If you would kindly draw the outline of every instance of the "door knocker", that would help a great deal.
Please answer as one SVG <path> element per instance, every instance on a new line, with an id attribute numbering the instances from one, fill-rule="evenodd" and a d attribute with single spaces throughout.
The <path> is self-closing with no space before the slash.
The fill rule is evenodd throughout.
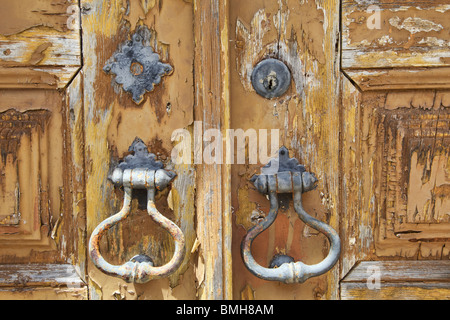
<path id="1" fill-rule="evenodd" d="M 328 225 L 310 216 L 304 209 L 302 205 L 302 193 L 315 189 L 317 180 L 314 174 L 307 172 L 304 166 L 299 164 L 295 158 L 289 158 L 289 152 L 287 148 L 283 147 L 279 150 L 279 157 L 271 160 L 262 170 L 262 174 L 253 176 L 251 180 L 259 192 L 268 196 L 270 201 L 270 209 L 269 213 L 265 219 L 250 229 L 244 238 L 241 245 L 241 252 L 244 263 L 250 272 L 256 276 L 263 279 L 273 281 L 278 281 L 286 283 L 302 283 L 309 278 L 318 276 L 327 272 L 335 265 L 338 260 L 340 253 L 340 239 L 336 231 Z M 257 236 L 271 226 L 277 217 L 279 206 L 278 194 L 293 194 L 293 198 L 294 208 L 300 219 L 309 226 L 323 233 L 328 239 L 330 243 L 330 250 L 326 258 L 318 264 L 312 265 L 307 265 L 300 261 L 296 263 L 293 258 L 286 255 L 276 255 L 268 268 L 262 266 L 256 262 L 251 253 L 251 247 L 252 243 Z"/>
<path id="2" fill-rule="evenodd" d="M 157 209 L 155 205 L 155 192 L 165 189 L 176 176 L 173 172 L 164 170 L 162 162 L 155 161 L 155 155 L 150 153 L 142 140 L 137 137 L 129 149 L 135 153 L 126 157 L 124 161 L 117 166 L 110 179 L 116 186 L 123 186 L 124 190 L 124 199 L 123 206 L 120 212 L 110 217 L 98 225 L 92 233 L 89 244 L 89 252 L 91 259 L 96 266 L 98 268 L 106 274 L 122 278 L 127 282 L 144 283 L 154 279 L 164 278 L 175 272 L 181 264 L 185 255 L 185 238 L 183 233 L 179 227 L 173 222 L 162 215 Z M 153 260 L 146 255 L 139 255 L 134 257 L 129 261 L 122 265 L 118 266 L 108 263 L 102 256 L 99 248 L 100 240 L 110 228 L 128 218 L 130 214 L 132 195 L 132 189 L 147 189 L 147 211 L 151 218 L 159 225 L 171 234 L 175 242 L 175 250 L 172 258 L 165 266 L 154 266 Z"/>

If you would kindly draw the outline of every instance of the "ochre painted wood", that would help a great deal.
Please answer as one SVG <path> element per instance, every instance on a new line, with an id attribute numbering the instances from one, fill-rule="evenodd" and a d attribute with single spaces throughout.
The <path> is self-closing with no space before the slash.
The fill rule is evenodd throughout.
<path id="1" fill-rule="evenodd" d="M 0 266 L 0 299 L 365 299 L 449 299 L 450 193 L 449 189 L 450 99 L 449 2 L 445 0 L 427 1 L 370 1 L 380 9 L 380 29 L 368 28 L 367 22 L 378 12 L 368 12 L 367 1 L 307 0 L 252 1 L 142 0 L 20 1 L 0 1 Z M 326 274 L 303 283 L 289 285 L 259 280 L 246 269 L 240 255 L 240 244 L 247 230 L 268 213 L 268 199 L 257 192 L 249 179 L 268 161 L 258 149 L 258 163 L 249 163 L 250 151 L 246 151 L 246 164 L 227 163 L 232 150 L 227 129 L 257 130 L 259 140 L 263 130 L 279 129 L 279 141 L 320 180 L 317 189 L 303 195 L 305 210 L 339 231 L 343 247 L 338 265 Z M 178 174 L 170 189 L 157 194 L 157 208 L 182 228 L 186 238 L 186 256 L 180 269 L 171 277 L 144 284 L 130 284 L 102 273 L 89 261 L 86 245 L 95 226 L 120 209 L 124 193 L 107 179 L 113 167 L 129 153 L 128 147 L 138 135 L 161 162 Z M 140 26 L 150 30 L 146 41 L 173 69 L 138 106 L 103 68 L 110 57 Z M 101 251 L 111 263 L 122 264 L 136 254 L 147 253 L 161 265 L 173 255 L 173 242 L 168 234 L 155 225 L 135 198 L 130 219 L 111 230 L 101 243 Z M 274 225 L 254 241 L 253 254 L 258 262 L 267 266 L 274 254 L 284 253 L 309 264 L 318 263 L 330 249 L 326 238 L 299 220 L 292 207 L 281 211 Z M 292 85 L 283 97 L 267 101 L 256 94 L 249 79 L 255 65 L 268 56 L 282 60 L 291 71 Z M 202 140 L 207 129 L 220 130 L 224 164 L 210 164 L 196 157 L 210 142 Z M 190 134 L 191 162 L 175 163 L 172 152 L 179 142 L 172 134 L 180 129 Z M 82 29 L 68 27 L 71 5 L 80 6 Z M 368 288 L 369 270 L 380 270 L 380 289 Z M 249 140 L 243 144 L 247 150 L 255 144 Z M 28 271 L 29 277 L 13 278 Z"/>
<path id="2" fill-rule="evenodd" d="M 156 299 L 160 298 L 183 299 L 194 299 L 196 295 L 195 276 L 191 259 L 191 249 L 196 238 L 194 219 L 194 205 L 195 175 L 193 166 L 186 164 L 176 165 L 171 162 L 172 132 L 178 129 L 188 129 L 193 122 L 194 91 L 193 80 L 194 43 L 193 36 L 193 4 L 185 1 L 87 1 L 81 1 L 82 13 L 84 69 L 83 73 L 86 201 L 87 238 L 101 221 L 119 211 L 123 200 L 123 193 L 108 180 L 109 171 L 128 154 L 128 148 L 136 137 L 140 137 L 148 146 L 150 151 L 169 168 L 178 174 L 170 190 L 158 193 L 156 205 L 163 214 L 180 226 L 186 236 L 186 256 L 180 269 L 168 279 L 157 280 L 143 285 L 126 284 L 119 279 L 105 275 L 88 260 L 88 270 L 91 299 Z M 103 72 L 103 67 L 123 42 L 128 40 L 137 28 L 144 25 L 150 30 L 150 38 L 143 40 L 151 44 L 163 62 L 172 65 L 174 69 L 172 74 L 163 78 L 160 84 L 155 87 L 154 91 L 146 94 L 142 104 L 136 105 L 128 94 L 117 85 L 112 84 L 113 77 Z M 138 200 L 134 199 L 132 206 L 133 213 L 127 221 L 113 228 L 101 243 L 100 250 L 109 262 L 118 265 L 123 264 L 135 255 L 144 253 L 152 257 L 159 266 L 167 262 L 173 254 L 173 242 L 169 234 L 157 226 L 144 210 L 138 208 Z"/>
<path id="3" fill-rule="evenodd" d="M 381 1 L 364 2 L 352 0 L 344 0 L 342 4 L 342 70 L 362 91 L 377 90 L 404 89 L 438 89 L 449 88 L 450 68 L 450 54 L 448 47 L 450 40 L 448 32 L 450 25 L 448 18 L 450 6 L 447 0 L 424 2 L 379 0 Z"/>
<path id="4" fill-rule="evenodd" d="M 341 233 L 343 249 L 341 269 L 341 299 L 448 299 L 448 280 L 443 279 L 424 283 L 403 277 L 399 274 L 381 283 L 381 290 L 367 290 L 366 283 L 348 281 L 364 260 L 374 260 L 370 264 L 390 263 L 383 260 L 401 260 L 394 263 L 402 264 L 406 270 L 411 270 L 417 265 L 428 272 L 431 278 L 439 274 L 436 269 L 422 267 L 432 263 L 447 263 L 449 258 L 449 198 L 448 185 L 450 116 L 448 82 L 448 53 L 445 12 L 449 9 L 447 1 L 436 1 L 421 5 L 421 10 L 414 3 L 401 1 L 378 1 L 374 4 L 380 6 L 381 30 L 364 30 L 369 16 L 366 5 L 356 5 L 356 1 L 343 1 L 342 68 L 347 77 L 342 80 L 342 119 L 341 123 L 342 187 Z"/>
<path id="5" fill-rule="evenodd" d="M 269 134 L 271 129 L 279 129 L 279 147 L 284 144 L 290 151 L 290 156 L 296 158 L 318 177 L 319 183 L 317 190 L 305 194 L 303 200 L 307 212 L 337 229 L 339 218 L 339 121 L 340 117 L 339 94 L 339 1 L 230 1 L 230 24 L 231 114 L 231 125 L 233 129 L 254 130 L 267 129 Z M 240 244 L 247 230 L 258 221 L 258 217 L 268 214 L 269 201 L 257 191 L 249 180 L 267 161 L 249 165 L 247 157 L 246 164 L 233 164 L 232 169 L 232 203 L 234 211 L 233 240 L 233 275 L 233 294 L 235 298 L 274 299 L 323 299 L 338 298 L 337 280 L 339 265 L 326 275 L 311 279 L 303 284 L 288 285 L 258 279 L 245 268 L 240 255 Z M 265 267 L 276 253 L 284 253 L 309 264 L 317 263 L 327 255 L 329 246 L 326 238 L 300 221 L 291 205 L 288 211 L 280 212 L 274 224 L 256 239 L 252 247 L 253 257 Z M 291 71 L 293 80 L 287 93 L 279 99 L 267 100 L 256 94 L 250 81 L 252 70 L 259 61 L 267 57 L 277 58 L 283 61 Z M 270 137 L 267 142 L 270 153 Z"/>
<path id="6" fill-rule="evenodd" d="M 75 264 L 79 261 L 73 257 L 84 252 L 78 252 L 76 240 L 79 231 L 83 229 L 84 220 L 78 220 L 73 216 L 71 199 L 72 187 L 70 172 L 71 164 L 70 149 L 65 147 L 72 132 L 67 121 L 69 112 L 66 108 L 64 95 L 59 92 L 51 90 L 32 90 L 20 91 L 3 89 L 0 93 L 0 121 L 2 125 L 1 145 L 2 149 L 2 172 L 9 172 L 1 177 L 2 193 L 2 208 L 0 228 L 0 260 L 2 264 L 29 263 L 64 263 L 70 260 Z"/>
<path id="7" fill-rule="evenodd" d="M 344 229 L 344 246 L 348 246 L 348 259 L 355 259 L 353 254 L 364 259 L 368 257 L 401 257 L 415 259 L 448 259 L 449 223 L 448 217 L 449 205 L 447 187 L 448 154 L 449 114 L 447 91 L 410 91 L 360 95 L 348 86 L 345 113 L 344 157 L 345 169 L 344 174 L 345 190 L 354 190 L 343 194 L 344 207 L 342 219 L 347 222 Z"/>
<path id="8" fill-rule="evenodd" d="M 68 1 L 59 0 L 41 1 L 26 0 L 17 2 L 2 0 L 0 6 L 0 88 L 26 88 L 30 89 L 37 88 L 49 89 L 64 88 L 81 68 L 81 40 L 79 26 L 79 12 L 78 1 L 74 0 Z"/>
<path id="9" fill-rule="evenodd" d="M 0 229 L 1 299 L 70 299 L 87 298 L 87 287 L 85 283 L 85 223 L 83 205 L 84 196 L 83 177 L 84 150 L 78 137 L 83 136 L 83 127 L 72 122 L 80 119 L 79 113 L 82 93 L 79 78 L 73 79 L 81 66 L 81 40 L 79 28 L 73 28 L 69 23 L 73 17 L 69 9 L 79 12 L 77 1 L 24 1 L 20 2 L 0 1 L 0 46 L 0 140 L 2 159 L 0 166 L 0 211 Z M 26 274 L 19 282 L 8 282 L 8 274 L 13 275 Z M 57 271 L 69 269 L 72 273 L 70 277 Z M 45 274 L 46 280 L 32 278 L 37 274 Z M 67 92 L 54 90 L 69 87 Z"/>
<path id="10" fill-rule="evenodd" d="M 202 270 L 197 275 L 200 279 L 199 298 L 204 300 L 219 299 L 232 299 L 231 229 L 231 203 L 230 166 L 225 164 L 225 154 L 222 158 L 218 158 L 215 164 L 209 164 L 204 161 L 196 166 L 197 177 L 196 182 L 196 199 L 197 233 L 199 248 L 198 264 L 202 265 Z M 229 39 L 228 22 L 228 1 L 215 1 L 210 2 L 204 1 L 194 1 L 195 13 L 194 17 L 195 47 L 194 76 L 196 80 L 195 93 L 195 121 L 201 121 L 201 131 L 204 132 L 209 129 L 218 129 L 223 137 L 226 138 L 226 130 L 230 128 L 229 72 L 228 43 Z M 202 150 L 193 150 L 198 153 Z M 200 142 L 201 148 L 205 146 Z"/>
<path id="11" fill-rule="evenodd" d="M 390 299 L 401 300 L 441 300 L 450 298 L 450 260 L 436 260 L 434 261 L 363 261 L 357 264 L 347 275 L 341 282 L 341 298 L 344 300 Z"/>

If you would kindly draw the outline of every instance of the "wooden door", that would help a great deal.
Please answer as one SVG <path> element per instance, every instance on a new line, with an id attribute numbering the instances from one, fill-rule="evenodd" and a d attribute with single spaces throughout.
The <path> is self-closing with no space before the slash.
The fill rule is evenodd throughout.
<path id="1" fill-rule="evenodd" d="M 449 298 L 449 233 L 449 161 L 450 104 L 449 77 L 450 38 L 448 20 L 450 2 L 381 1 L 295 0 L 210 1 L 192 0 L 84 0 L 78 1 L 46 0 L 15 3 L 0 0 L 0 137 L 2 160 L 0 164 L 0 298 L 36 299 L 53 298 L 116 299 L 249 300 Z M 243 264 L 240 245 L 246 233 L 269 213 L 269 202 L 249 181 L 268 162 L 272 144 L 286 147 L 290 154 L 318 177 L 318 187 L 302 196 L 306 212 L 337 230 L 341 240 L 340 260 L 331 271 L 300 284 L 288 284 L 258 279 Z M 89 240 L 97 225 L 121 209 L 125 190 L 113 184 L 110 177 L 115 167 L 134 151 L 129 148 L 137 136 L 166 168 L 178 174 L 169 187 L 157 193 L 156 208 L 181 228 L 185 238 L 185 256 L 178 269 L 168 277 L 142 284 L 128 282 L 100 271 L 89 256 Z M 144 194 L 136 192 L 131 203 L 131 215 L 106 233 L 98 246 L 106 261 L 119 266 L 139 254 L 149 255 L 158 266 L 170 261 L 175 248 L 171 237 L 147 215 Z M 261 265 L 267 266 L 275 254 L 287 254 L 310 265 L 324 259 L 330 247 L 325 236 L 301 222 L 291 206 L 280 211 L 274 224 L 254 241 L 251 253 Z M 292 79 L 288 91 L 279 98 L 267 99 L 255 93 L 251 80 L 252 71 L 261 60 L 275 58 L 287 65 Z M 159 82 L 152 78 L 142 82 L 134 81 L 145 67 L 126 53 L 136 44 L 147 55 L 150 47 L 163 67 Z M 231 151 L 230 132 L 246 132 L 244 164 Z M 265 154 L 260 154 L 257 162 L 249 160 L 255 143 L 248 134 L 256 132 L 257 144 L 269 134 Z M 121 59 L 131 59 L 127 71 L 113 64 Z M 174 152 L 183 146 L 183 161 L 176 161 Z"/>

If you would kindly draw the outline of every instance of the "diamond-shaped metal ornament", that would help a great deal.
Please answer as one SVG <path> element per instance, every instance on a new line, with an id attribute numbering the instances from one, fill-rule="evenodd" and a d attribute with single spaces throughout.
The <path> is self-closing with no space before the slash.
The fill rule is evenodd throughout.
<path id="1" fill-rule="evenodd" d="M 145 44 L 144 38 L 150 32 L 147 27 L 142 26 L 132 35 L 131 40 L 127 41 L 121 45 L 117 52 L 111 57 L 103 69 L 106 73 L 115 75 L 115 82 L 122 86 L 123 90 L 130 93 L 134 102 L 137 104 L 143 103 L 145 93 L 153 91 L 155 86 L 161 82 L 163 76 L 171 74 L 173 70 L 172 66 L 161 62 L 160 57 L 151 46 Z"/>

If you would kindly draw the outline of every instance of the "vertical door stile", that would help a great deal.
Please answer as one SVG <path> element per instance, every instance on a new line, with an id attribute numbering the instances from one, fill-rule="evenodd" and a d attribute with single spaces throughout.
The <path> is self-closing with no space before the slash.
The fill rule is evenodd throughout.
<path id="1" fill-rule="evenodd" d="M 199 291 L 199 299 L 232 299 L 231 260 L 231 233 L 230 165 L 222 164 L 224 157 L 216 158 L 216 163 L 210 165 L 205 163 L 197 164 L 197 193 L 196 197 L 197 221 L 197 230 L 202 262 L 205 266 L 203 284 Z M 195 121 L 202 121 L 202 132 L 209 129 L 219 129 L 223 138 L 230 126 L 228 43 L 228 1 L 204 1 L 196 0 L 194 4 L 195 56 L 194 68 L 195 90 Z"/>

